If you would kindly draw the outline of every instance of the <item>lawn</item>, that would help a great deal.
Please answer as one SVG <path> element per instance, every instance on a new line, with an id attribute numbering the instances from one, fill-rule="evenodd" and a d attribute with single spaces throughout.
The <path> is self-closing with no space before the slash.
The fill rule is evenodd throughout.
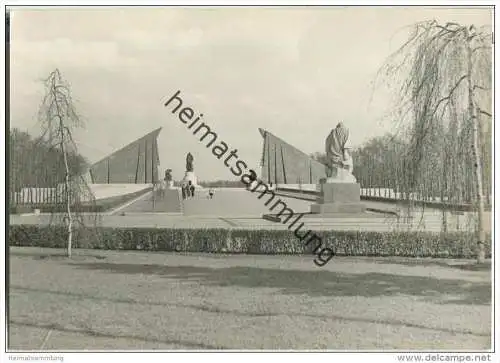
<path id="1" fill-rule="evenodd" d="M 10 248 L 9 313 L 9 348 L 26 350 L 119 349 L 356 349 L 438 350 L 489 349 L 491 345 L 491 268 L 469 268 L 470 261 L 384 258 L 336 258 L 323 268 L 315 267 L 308 256 L 271 256 L 187 254 L 77 250 L 71 261 L 62 256 L 63 250 L 31 248 Z"/>

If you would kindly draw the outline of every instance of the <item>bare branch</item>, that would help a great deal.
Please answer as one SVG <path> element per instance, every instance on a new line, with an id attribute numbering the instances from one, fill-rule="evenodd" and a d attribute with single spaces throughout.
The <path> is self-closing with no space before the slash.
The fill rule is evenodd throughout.
<path id="1" fill-rule="evenodd" d="M 487 116 L 492 117 L 492 113 L 491 115 L 490 113 L 479 108 L 478 107 L 478 112 Z"/>
<path id="2" fill-rule="evenodd" d="M 436 28 L 441 29 L 441 31 L 439 34 L 440 36 L 445 34 L 449 34 L 450 33 L 455 34 L 459 32 L 464 31 L 464 27 L 462 27 L 459 25 L 455 23 L 447 23 L 445 26 L 435 25 Z M 450 29 L 450 26 L 454 26 L 452 25 L 456 26 L 456 29 Z"/>
<path id="3" fill-rule="evenodd" d="M 466 79 L 467 77 L 467 75 L 463 75 L 457 82 L 450 90 L 448 93 L 448 96 L 445 97 L 439 100 L 436 105 L 433 112 L 430 114 L 433 115 L 435 113 L 441 104 L 443 102 L 451 99 L 456 89 L 458 88 L 462 81 Z"/>
<path id="4" fill-rule="evenodd" d="M 492 88 L 488 88 L 481 86 L 477 85 L 473 85 L 473 90 L 478 89 L 484 90 L 486 91 L 490 91 L 491 89 Z"/>
<path id="5" fill-rule="evenodd" d="M 476 47 L 471 50 L 472 53 L 476 53 L 475 52 L 480 50 L 483 49 L 491 50 L 493 48 L 486 46 L 478 46 L 480 47 Z"/>

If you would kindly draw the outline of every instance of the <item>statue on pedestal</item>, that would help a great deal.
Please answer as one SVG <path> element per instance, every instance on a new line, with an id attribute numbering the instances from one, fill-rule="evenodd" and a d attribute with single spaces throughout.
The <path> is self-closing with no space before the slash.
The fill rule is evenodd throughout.
<path id="1" fill-rule="evenodd" d="M 183 182 L 187 184 L 190 183 L 195 186 L 198 186 L 196 176 L 194 172 L 193 162 L 194 160 L 193 155 L 189 152 L 186 157 L 186 170 Z"/>
<path id="2" fill-rule="evenodd" d="M 189 152 L 186 157 L 186 171 L 189 172 L 193 172 L 193 163 L 194 159 L 191 153 Z"/>
<path id="3" fill-rule="evenodd" d="M 337 181 L 357 182 L 352 174 L 353 166 L 352 157 L 350 153 L 350 147 L 348 146 L 349 130 L 344 126 L 342 122 L 339 122 L 336 127 L 329 134 L 326 140 L 326 174 L 328 179 L 333 179 Z"/>
<path id="4" fill-rule="evenodd" d="M 329 134 L 326 140 L 326 156 L 325 165 L 327 178 L 320 181 L 317 187 L 320 195 L 316 203 L 311 205 L 311 213 L 334 216 L 340 213 L 358 215 L 364 212 L 366 208 L 360 199 L 360 187 L 352 173 L 353 167 L 352 157 L 349 151 L 350 148 L 347 143 L 349 135 L 348 129 L 340 122 Z"/>

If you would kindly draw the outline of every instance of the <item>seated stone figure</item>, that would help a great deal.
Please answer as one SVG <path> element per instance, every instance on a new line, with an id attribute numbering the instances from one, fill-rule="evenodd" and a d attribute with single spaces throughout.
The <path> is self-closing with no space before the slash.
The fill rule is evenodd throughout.
<path id="1" fill-rule="evenodd" d="M 326 168 L 327 182 L 356 182 L 355 178 L 352 174 L 353 166 L 352 157 L 349 151 L 350 147 L 348 146 L 349 130 L 340 122 L 329 134 L 326 140 Z"/>

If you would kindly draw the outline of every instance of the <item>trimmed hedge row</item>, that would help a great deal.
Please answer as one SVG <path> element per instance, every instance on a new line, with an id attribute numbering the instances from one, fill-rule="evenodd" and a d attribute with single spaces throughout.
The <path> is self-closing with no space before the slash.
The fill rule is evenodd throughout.
<path id="1" fill-rule="evenodd" d="M 284 230 L 193 229 L 125 228 L 109 228 L 99 227 L 95 231 L 83 229 L 75 230 L 73 247 L 91 249 L 196 252 L 262 254 L 312 254 L 313 245 L 307 246 L 290 231 Z M 474 235 L 470 233 L 388 232 L 332 231 L 317 231 L 317 235 L 322 238 L 322 246 L 330 248 L 338 255 L 351 256 L 385 256 L 459 258 L 473 258 L 476 254 L 476 245 Z M 29 246 L 62 248 L 66 247 L 67 232 L 63 226 L 15 225 L 10 225 L 9 230 L 9 246 Z M 485 247 L 487 256 L 491 257 L 491 236 L 488 236 L 488 241 Z"/>

